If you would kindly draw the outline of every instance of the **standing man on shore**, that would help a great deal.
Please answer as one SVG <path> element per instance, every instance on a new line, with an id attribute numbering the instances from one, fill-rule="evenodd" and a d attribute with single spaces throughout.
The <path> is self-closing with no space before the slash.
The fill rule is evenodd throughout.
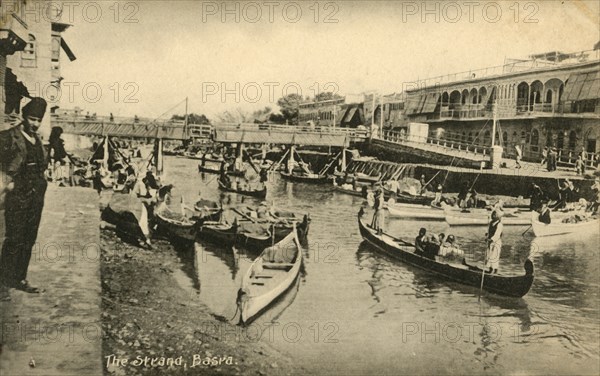
<path id="1" fill-rule="evenodd" d="M 27 272 L 34 244 L 36 240 L 42 212 L 47 184 L 44 174 L 47 167 L 46 155 L 40 138 L 37 132 L 40 126 L 46 110 L 47 104 L 43 98 L 34 98 L 22 108 L 23 121 L 15 127 L 0 133 L 0 191 L 6 192 L 5 201 L 5 212 L 6 234 L 0 258 L 0 298 L 4 300 L 8 299 L 8 288 L 14 288 L 29 293 L 39 293 L 39 289 L 30 285 L 27 279 Z"/>

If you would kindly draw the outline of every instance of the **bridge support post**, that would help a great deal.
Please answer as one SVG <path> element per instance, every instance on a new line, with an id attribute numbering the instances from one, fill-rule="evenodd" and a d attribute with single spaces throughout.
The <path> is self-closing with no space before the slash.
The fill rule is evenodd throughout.
<path id="1" fill-rule="evenodd" d="M 490 164 L 489 168 L 493 169 L 495 168 L 499 168 L 501 164 L 502 160 L 503 147 L 498 145 L 493 145 L 492 148 L 490 156 Z"/>

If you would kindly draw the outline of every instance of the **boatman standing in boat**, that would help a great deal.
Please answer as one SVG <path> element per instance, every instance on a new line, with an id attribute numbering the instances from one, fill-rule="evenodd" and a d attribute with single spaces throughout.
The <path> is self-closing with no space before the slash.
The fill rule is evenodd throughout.
<path id="1" fill-rule="evenodd" d="M 8 300 L 7 288 L 14 288 L 29 293 L 39 293 L 39 289 L 30 285 L 27 279 L 27 272 L 32 252 L 32 248 L 36 241 L 41 218 L 47 184 L 44 174 L 47 167 L 47 159 L 42 142 L 37 132 L 40 126 L 46 110 L 47 104 L 43 98 L 34 98 L 22 108 L 23 121 L 15 127 L 0 133 L 0 196 L 5 192 L 5 218 L 6 234 L 0 258 L 0 298 Z"/>
<path id="2" fill-rule="evenodd" d="M 383 210 L 384 202 L 384 195 L 383 190 L 380 186 L 376 192 L 374 203 L 374 207 L 375 211 L 373 218 L 372 224 L 372 228 L 378 231 L 378 234 L 382 234 L 384 225 L 384 208 Z"/>
<path id="3" fill-rule="evenodd" d="M 503 229 L 503 225 L 501 221 L 501 216 L 499 211 L 492 211 L 491 220 L 489 224 L 487 235 L 487 259 L 485 268 L 489 269 L 489 273 L 497 273 L 499 268 L 500 255 L 502 246 L 502 240 L 501 240 Z"/>

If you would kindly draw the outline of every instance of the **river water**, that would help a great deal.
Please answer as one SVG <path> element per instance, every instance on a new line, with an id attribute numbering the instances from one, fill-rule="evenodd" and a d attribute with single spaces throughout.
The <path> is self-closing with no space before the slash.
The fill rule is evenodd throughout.
<path id="1" fill-rule="evenodd" d="M 537 276 L 530 292 L 522 299 L 506 298 L 484 293 L 478 303 L 478 289 L 438 279 L 421 270 L 387 258 L 362 241 L 358 230 L 356 214 L 363 199 L 332 191 L 329 186 L 286 182 L 276 174 L 269 186 L 268 202 L 280 208 L 310 213 L 312 219 L 301 278 L 286 294 L 247 328 L 224 335 L 236 336 L 242 341 L 263 341 L 291 356 L 310 372 L 316 374 L 592 374 L 600 374 L 600 260 L 599 239 L 592 237 L 535 238 L 531 232 L 522 235 L 528 226 L 505 226 L 501 263 L 502 273 L 524 274 L 522 264 L 532 251 Z M 194 275 L 200 298 L 215 314 L 230 319 L 236 312 L 235 298 L 243 275 L 252 261 L 252 255 L 208 243 L 195 243 L 195 262 Z M 482 260 L 485 227 L 450 228 L 445 222 L 425 222 L 394 220 L 387 218 L 387 232 L 413 241 L 421 226 L 437 233 L 454 234 L 471 260 Z M 169 156 L 166 160 L 167 181 L 175 184 L 189 204 L 194 202 L 201 190 L 203 198 L 218 200 L 219 194 L 215 175 L 202 175 L 197 172 L 197 161 Z M 257 204 L 256 199 L 244 198 L 250 204 Z M 232 200 L 239 202 L 241 198 L 231 194 Z"/>

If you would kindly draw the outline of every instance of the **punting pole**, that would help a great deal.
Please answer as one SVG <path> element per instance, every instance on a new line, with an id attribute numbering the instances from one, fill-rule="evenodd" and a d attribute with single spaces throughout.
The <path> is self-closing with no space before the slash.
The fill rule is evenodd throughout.
<path id="1" fill-rule="evenodd" d="M 157 174 L 157 175 L 161 175 L 162 174 L 164 169 L 163 158 L 163 142 L 162 138 L 157 138 L 155 141 L 154 158 Z"/>
<path id="2" fill-rule="evenodd" d="M 486 244 L 486 249 L 485 253 L 484 264 L 482 268 L 482 274 L 481 279 L 480 288 L 478 296 L 478 302 L 480 302 L 481 298 L 482 291 L 484 282 L 485 270 L 487 262 L 488 256 L 488 249 L 489 245 Z"/>
<path id="3" fill-rule="evenodd" d="M 293 170 L 295 160 L 294 162 L 295 145 L 291 145 L 290 148 L 289 153 L 289 157 L 287 165 L 287 169 L 289 174 L 291 174 Z"/>

